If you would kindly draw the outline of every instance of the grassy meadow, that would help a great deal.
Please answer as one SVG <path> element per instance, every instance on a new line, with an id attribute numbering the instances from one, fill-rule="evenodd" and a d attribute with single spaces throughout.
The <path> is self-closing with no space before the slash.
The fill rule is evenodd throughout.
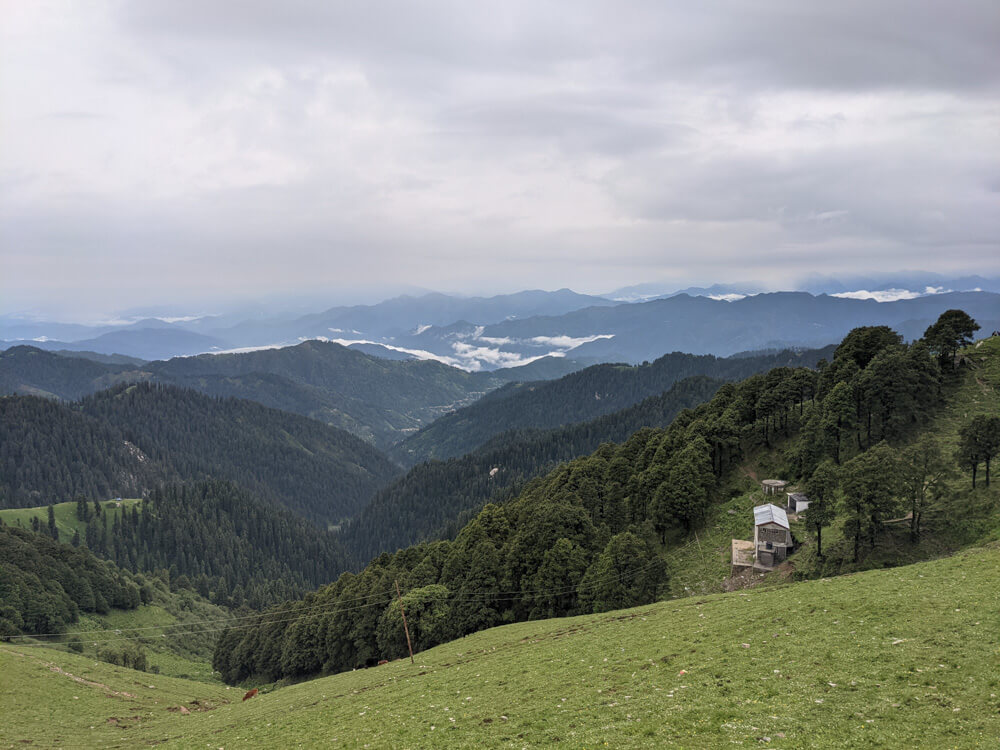
<path id="1" fill-rule="evenodd" d="M 482 632 L 419 654 L 415 666 L 405 659 L 385 666 L 327 677 L 267 692 L 243 704 L 236 689 L 130 671 L 71 654 L 20 645 L 0 645 L 1 747 L 76 747 L 366 747 L 375 748 L 460 747 L 747 747 L 806 748 L 847 747 L 995 748 L 1000 735 L 1000 546 L 992 545 L 929 562 L 826 579 L 662 602 L 633 610 L 511 625 Z"/>
<path id="2" fill-rule="evenodd" d="M 54 503 L 53 508 L 60 541 L 69 543 L 78 529 L 82 538 L 86 529 L 86 523 L 77 518 L 77 501 Z M 47 529 L 48 519 L 47 505 L 37 507 L 0 510 L 0 518 L 6 524 L 31 529 L 31 517 L 38 517 L 43 529 Z M 107 515 L 109 527 L 122 511 L 131 511 L 132 507 L 140 503 L 140 498 L 123 498 L 119 507 L 116 500 L 101 500 L 102 513 Z M 91 512 L 93 512 L 93 499 L 87 501 Z"/>

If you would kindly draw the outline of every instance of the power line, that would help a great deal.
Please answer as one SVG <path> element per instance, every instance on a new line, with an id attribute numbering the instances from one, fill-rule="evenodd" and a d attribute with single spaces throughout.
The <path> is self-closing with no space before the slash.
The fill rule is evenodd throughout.
<path id="1" fill-rule="evenodd" d="M 279 619 L 269 619 L 269 613 L 263 613 L 222 620 L 211 620 L 129 629 L 107 629 L 99 631 L 76 631 L 71 633 L 11 636 L 23 641 L 17 645 L 36 647 L 52 645 L 68 645 L 76 643 L 111 643 L 135 641 L 159 637 L 193 635 L 266 626 L 293 622 L 307 618 L 327 614 L 331 615 L 373 606 L 383 606 L 392 601 L 391 592 L 384 592 L 390 594 L 389 598 L 352 607 L 341 607 L 339 601 L 300 609 L 291 617 Z M 589 589 L 611 581 L 627 579 L 640 575 L 660 563 L 660 559 L 655 559 L 623 576 L 616 574 L 592 581 L 587 585 L 567 586 L 559 588 L 527 590 L 516 592 L 487 592 L 463 594 L 462 592 L 449 593 L 429 598 L 456 603 L 478 603 L 494 601 L 512 601 L 540 595 L 560 595 Z M 92 636 L 75 640 L 37 643 L 24 643 L 24 639 L 32 639 L 36 637 L 49 637 L 55 635 L 69 635 Z M 108 638 L 92 637 L 109 633 L 134 632 L 140 630 L 166 630 L 176 628 L 175 632 Z M 237 620 L 252 619 L 256 621 L 240 625 L 228 625 L 221 627 L 189 630 L 184 629 L 221 622 L 231 622 Z M 379 594 L 345 600 L 349 602 L 367 599 Z M 270 616 L 285 614 L 279 611 L 272 611 Z"/>
<path id="2" fill-rule="evenodd" d="M 248 623 L 241 625 L 166 633 L 140 636 L 125 636 L 117 638 L 90 638 L 67 641 L 46 642 L 38 643 L 18 643 L 17 646 L 32 647 L 48 647 L 54 645 L 63 645 L 92 643 L 98 644 L 140 640 L 160 637 L 162 638 L 186 635 L 193 635 L 230 630 L 238 630 L 272 624 L 277 624 L 297 621 L 314 615 L 300 615 L 289 618 L 259 622 Z M 389 599 L 330 611 L 330 614 L 355 610 L 373 606 L 384 606 L 392 601 L 391 597 Z M 29 638 L 32 636 L 16 636 L 20 638 Z"/>
<path id="3" fill-rule="evenodd" d="M 207 624 L 257 618 L 267 616 L 268 612 L 258 612 L 253 614 L 203 620 L 189 621 L 182 623 L 175 623 L 171 625 L 158 625 L 130 628 L 109 628 L 92 630 L 48 633 L 10 636 L 13 638 L 31 638 L 54 637 L 72 635 L 85 635 L 107 633 L 116 633 L 152 630 L 174 627 L 189 627 L 194 625 Z M 331 606 L 347 602 L 360 601 L 379 596 L 387 596 L 393 592 L 388 589 L 383 592 L 378 592 L 363 596 L 338 601 L 334 603 L 325 603 L 307 606 L 299 609 L 312 609 Z"/>

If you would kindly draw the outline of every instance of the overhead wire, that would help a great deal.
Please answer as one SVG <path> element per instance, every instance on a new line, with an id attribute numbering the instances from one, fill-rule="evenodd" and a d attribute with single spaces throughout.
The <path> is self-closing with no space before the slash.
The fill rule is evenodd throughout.
<path id="1" fill-rule="evenodd" d="M 266 611 L 252 614 L 218 618 L 196 621 L 188 621 L 181 623 L 175 623 L 171 625 L 157 625 L 129 628 L 111 628 L 64 632 L 56 632 L 26 635 L 10 636 L 14 638 L 31 638 L 54 637 L 70 635 L 83 635 L 115 632 L 116 633 L 152 630 L 173 627 L 187 626 L 256 618 L 268 615 Z M 383 592 L 377 592 L 364 596 L 351 598 L 343 600 L 338 600 L 337 604 L 349 602 L 366 600 L 377 596 L 394 595 L 394 589 L 388 589 Z M 330 603 L 323 603 L 300 608 L 298 610 L 332 606 Z"/>
<path id="2" fill-rule="evenodd" d="M 231 618 L 179 623 L 130 629 L 109 628 L 102 630 L 76 631 L 69 633 L 10 636 L 12 640 L 18 638 L 18 645 L 35 647 L 55 645 L 114 643 L 245 629 L 293 622 L 311 617 L 357 610 L 373 606 L 386 606 L 397 597 L 388 598 L 351 607 L 343 607 L 341 601 L 314 605 L 304 608 L 296 608 L 294 616 L 272 620 L 270 616 L 287 614 L 279 610 Z M 623 575 L 616 574 L 577 585 L 556 588 L 501 592 L 451 592 L 429 598 L 456 603 L 480 603 L 494 601 L 509 601 L 546 595 L 561 595 L 589 589 L 611 581 L 626 579 L 639 575 L 660 563 L 660 559 L 655 559 Z M 24 641 L 40 637 L 66 636 L 79 635 L 79 639 L 29 643 Z M 242 625 L 226 625 L 221 627 L 190 630 L 202 624 L 212 624 L 237 621 L 254 620 Z M 172 630 L 172 632 L 148 633 L 144 635 L 122 636 L 124 632 L 140 632 L 155 630 Z M 391 592 L 379 592 L 370 595 L 348 599 L 343 601 L 360 601 Z M 99 637 L 113 632 L 116 637 Z"/>

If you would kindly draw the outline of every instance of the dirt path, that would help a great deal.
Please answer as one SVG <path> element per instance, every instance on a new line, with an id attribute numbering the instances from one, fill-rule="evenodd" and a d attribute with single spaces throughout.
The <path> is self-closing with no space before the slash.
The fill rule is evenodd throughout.
<path id="1" fill-rule="evenodd" d="M 133 699 L 137 696 L 123 691 L 117 691 L 104 684 L 77 676 L 64 670 L 56 664 L 25 653 L 12 650 L 8 650 L 10 654 L 31 660 L 57 674 L 67 677 L 80 684 L 103 690 L 110 697 L 117 697 Z"/>

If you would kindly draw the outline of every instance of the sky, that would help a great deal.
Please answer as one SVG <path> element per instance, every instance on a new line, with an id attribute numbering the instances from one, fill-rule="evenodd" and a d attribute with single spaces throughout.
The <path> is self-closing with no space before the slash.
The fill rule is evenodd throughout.
<path id="1" fill-rule="evenodd" d="M 1000 273 L 1000 11 L 995 0 L 935 2 L 916 0 L 637 2 L 394 2 L 169 0 L 61 2 L 0 1 L 0 312 L 107 309 L 166 302 L 194 305 L 276 296 L 329 297 L 329 305 L 396 289 L 423 288 L 468 294 L 565 287 L 595 294 L 641 282 L 712 283 L 752 278 L 779 288 L 807 275 L 919 269 L 944 273 Z"/>

